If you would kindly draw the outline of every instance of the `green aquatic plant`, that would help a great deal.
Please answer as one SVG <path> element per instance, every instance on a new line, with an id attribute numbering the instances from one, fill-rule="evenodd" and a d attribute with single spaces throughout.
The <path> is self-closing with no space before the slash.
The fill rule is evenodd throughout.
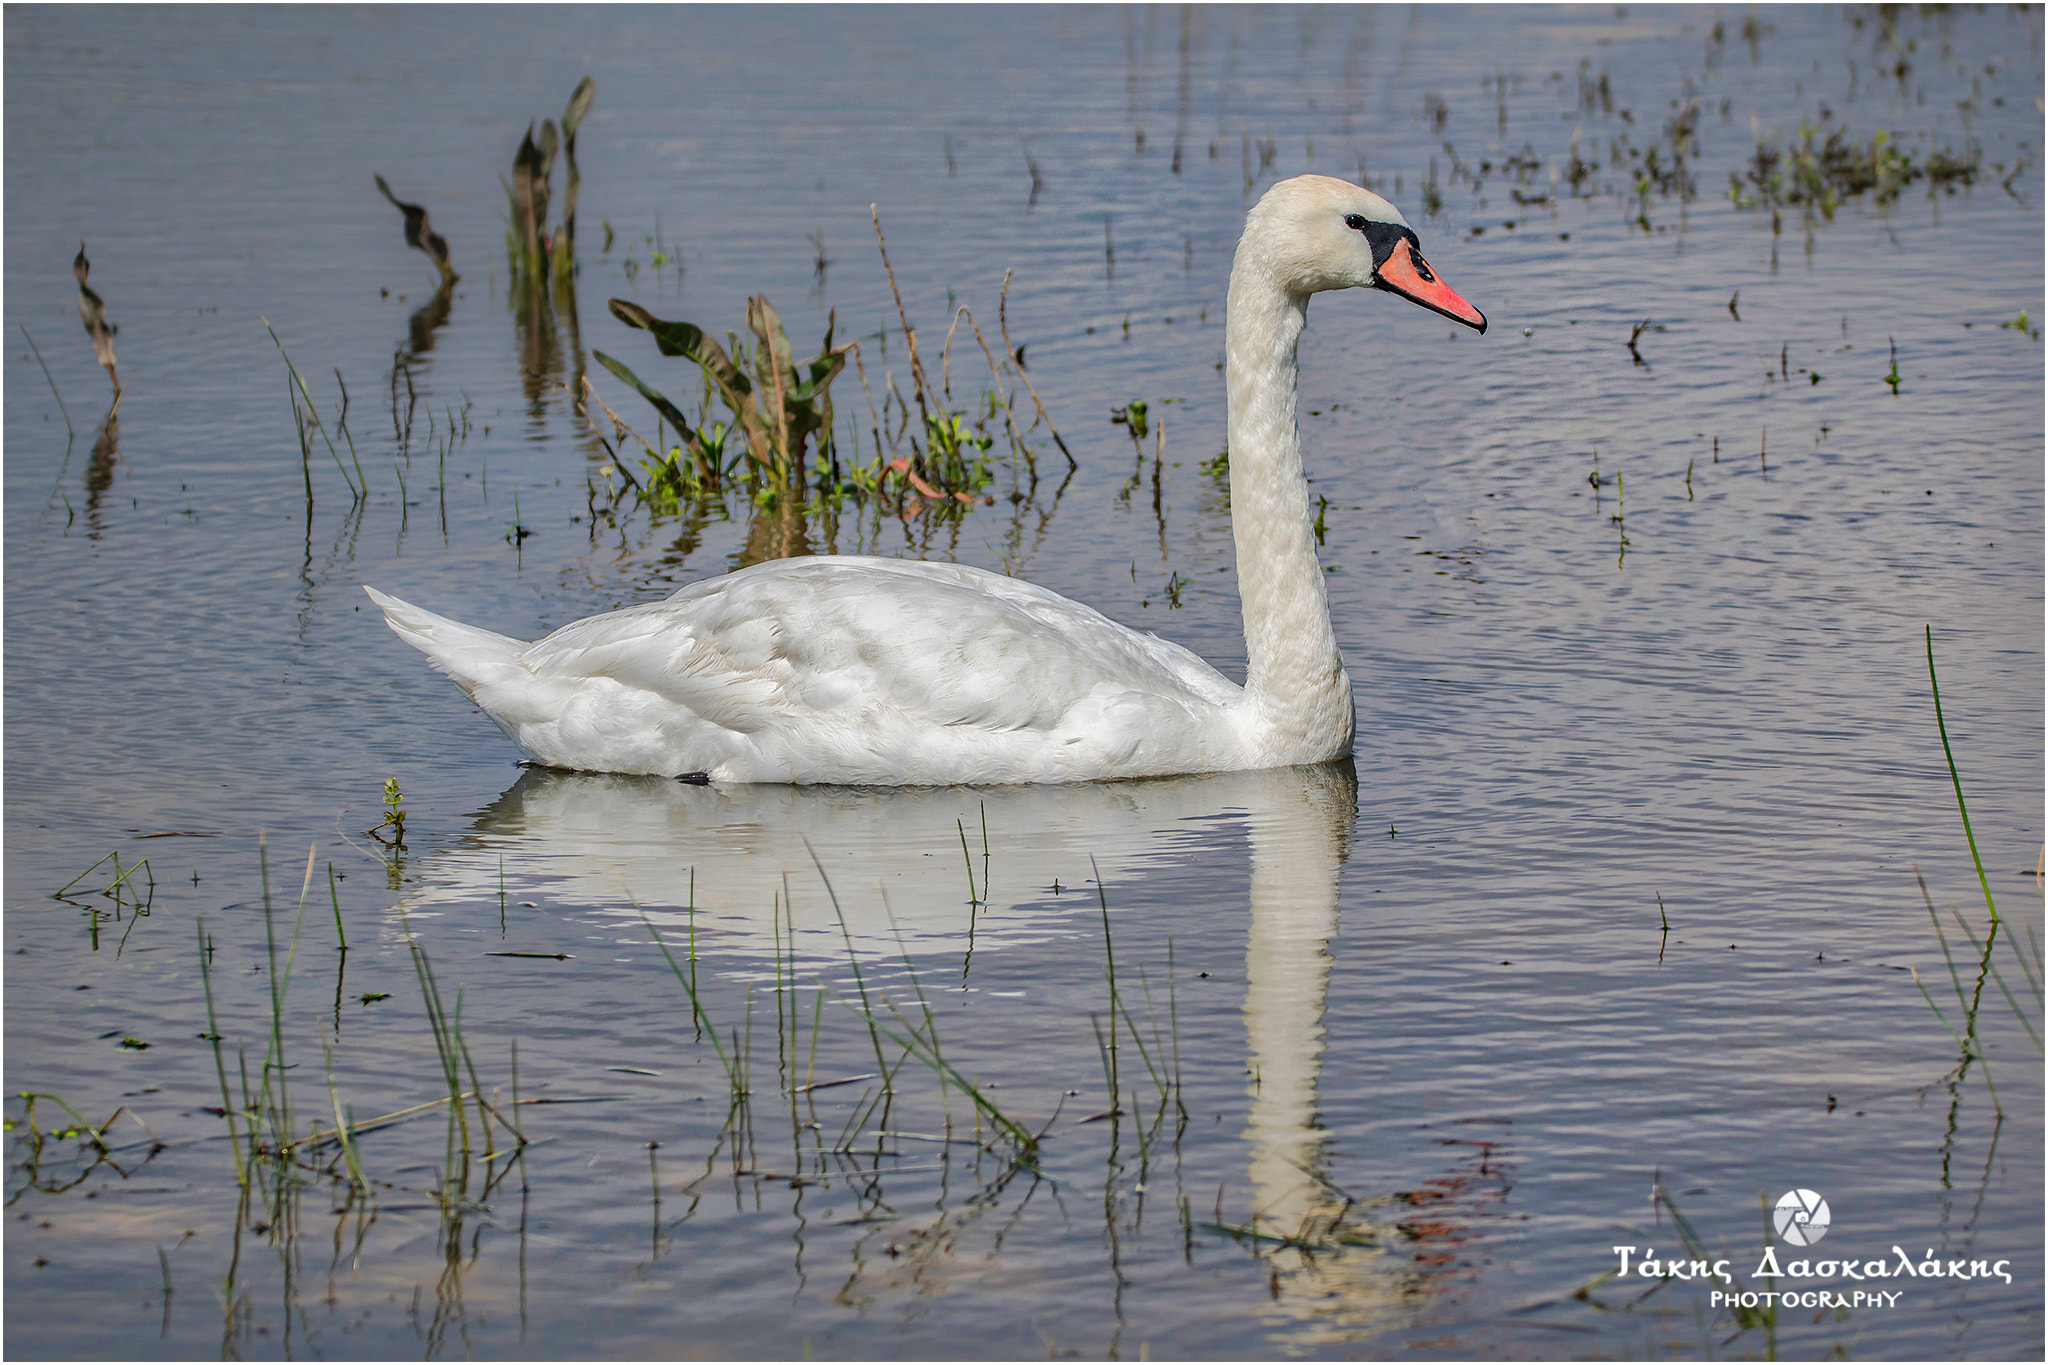
<path id="1" fill-rule="evenodd" d="M 695 416 L 616 357 L 594 350 L 595 360 L 647 400 L 678 441 L 649 441 L 586 388 L 611 421 L 613 438 L 631 437 L 645 454 L 635 468 L 615 452 L 611 468 L 632 485 L 642 504 L 660 515 L 738 495 L 762 508 L 797 507 L 809 496 L 879 500 L 903 510 L 991 501 L 985 491 L 998 477 L 997 442 L 1007 437 L 1020 482 L 1035 485 L 1035 459 L 1015 419 L 1009 395 L 992 388 L 967 407 L 951 406 L 949 385 L 932 385 L 912 353 L 913 400 L 905 399 L 891 381 L 878 411 L 869 392 L 871 453 L 863 454 L 856 426 L 853 459 L 841 458 L 831 387 L 851 356 L 867 382 L 857 343 L 835 342 L 836 318 L 830 320 L 818 353 L 797 361 L 780 319 L 764 295 L 748 304 L 749 339 L 729 330 L 723 345 L 695 324 L 659 319 L 637 304 L 614 298 L 609 307 L 621 321 L 654 335 L 659 352 L 688 359 L 699 367 L 705 390 Z M 999 382 L 1003 371 L 964 306 L 954 323 L 967 322 Z"/>
<path id="2" fill-rule="evenodd" d="M 364 832 L 369 836 L 390 843 L 394 848 L 403 849 L 405 845 L 405 827 L 406 813 L 403 807 L 405 798 L 396 777 L 389 777 L 384 782 L 382 792 L 384 820 Z M 379 832 L 387 828 L 391 829 L 392 833 L 388 840 Z"/>
<path id="3" fill-rule="evenodd" d="M 972 427 L 968 425 L 966 411 L 944 411 L 926 415 L 927 448 L 930 460 L 964 464 L 973 463 L 975 458 L 970 452 L 987 452 L 994 444 L 994 438 L 986 432 L 987 417 L 994 415 L 991 400 L 991 411 L 984 414 L 981 422 Z"/>
<path id="4" fill-rule="evenodd" d="M 1942 148 L 1918 162 L 1882 127 L 1865 143 L 1839 125 L 1825 131 L 1811 123 L 1801 123 L 1798 140 L 1780 147 L 1759 138 L 1749 166 L 1741 175 L 1730 171 L 1729 199 L 1740 209 L 1782 205 L 1816 209 L 1828 220 L 1843 203 L 1869 194 L 1880 207 L 1894 202 L 1905 188 L 1923 179 L 1929 182 L 1931 192 L 1974 183 L 1981 173 L 1981 151 L 1971 144 L 1959 152 Z"/>
<path id="5" fill-rule="evenodd" d="M 622 323 L 651 333 L 661 354 L 686 358 L 698 366 L 727 410 L 730 420 L 696 430 L 676 403 L 641 380 L 629 367 L 602 352 L 592 352 L 598 361 L 647 400 L 682 439 L 675 455 L 662 455 L 650 450 L 649 482 L 665 483 L 681 496 L 717 490 L 743 461 L 756 481 L 802 484 L 807 448 L 815 438 L 820 454 L 831 454 L 833 423 L 830 384 L 844 369 L 851 343 L 833 344 L 836 318 L 830 320 L 819 352 L 799 367 L 781 320 L 764 294 L 748 300 L 746 321 L 754 340 L 750 343 L 735 332 L 727 332 L 730 351 L 695 324 L 659 319 L 637 304 L 621 299 L 608 300 L 609 309 Z M 742 444 L 729 460 L 724 448 L 728 434 L 739 433 Z"/>
<path id="6" fill-rule="evenodd" d="M 263 316 L 262 320 L 288 370 L 287 389 L 302 455 L 302 471 L 308 508 L 312 506 L 313 496 L 310 468 L 311 436 L 317 430 L 351 491 L 353 500 L 359 502 L 367 496 L 367 481 L 346 425 L 340 427 L 350 451 L 355 473 L 353 477 L 339 459 L 338 450 L 320 417 L 314 400 L 272 325 Z"/>
<path id="7" fill-rule="evenodd" d="M 113 865 L 113 878 L 105 887 L 99 888 L 98 894 L 118 900 L 123 888 L 137 872 L 142 873 L 147 883 L 146 892 L 136 898 L 138 904 L 146 904 L 145 897 L 153 899 L 155 884 L 147 857 L 132 863 L 124 870 L 122 866 L 119 851 L 115 850 L 104 856 L 52 893 L 52 899 L 64 899 L 67 892 L 97 869 L 111 861 Z M 136 894 L 132 886 L 128 888 L 130 896 Z"/>
<path id="8" fill-rule="evenodd" d="M 7 1118 L 1 1126 L 7 1131 L 25 1130 L 39 1137 L 64 1139 L 82 1137 L 95 1146 L 104 1150 L 106 1146 L 104 1134 L 126 1108 L 118 1109 L 105 1123 L 95 1126 L 74 1107 L 55 1093 L 24 1091 L 12 1097 L 21 1100 L 26 1108 L 21 1119 Z M 35 1105 L 38 1099 L 49 1100 L 72 1117 L 72 1123 L 45 1130 L 36 1120 Z"/>
<path id="9" fill-rule="evenodd" d="M 123 1104 L 96 1126 L 59 1094 L 40 1091 L 21 1091 L 7 1097 L 22 1104 L 21 1114 L 0 1119 L 0 1129 L 11 1135 L 9 1164 L 10 1206 L 30 1190 L 55 1195 L 76 1187 L 104 1166 L 125 1178 L 133 1175 L 135 1167 L 122 1168 L 115 1157 L 143 1147 L 145 1163 L 167 1146 L 134 1111 Z M 109 1140 L 114 1124 L 124 1113 L 145 1134 L 144 1140 L 118 1145 Z M 37 1118 L 38 1100 L 55 1105 L 70 1117 L 46 1128 Z M 54 1143 L 75 1144 L 48 1150 Z"/>
<path id="10" fill-rule="evenodd" d="M 1962 1050 L 1955 1074 L 1959 1077 L 1974 1060 L 1985 1077 L 1995 1113 L 2003 1113 L 1977 1026 L 1987 984 L 1995 984 L 2038 1053 L 2043 1048 L 2042 1033 L 2036 1022 L 2043 1010 L 2044 988 L 2043 959 L 2039 939 L 2029 927 L 2027 950 L 2022 950 L 2015 932 L 1998 910 L 1974 835 L 1941 704 L 1930 625 L 1924 632 L 1931 693 L 1944 755 L 1965 837 L 1987 909 L 1988 921 L 1981 938 L 1957 909 L 1951 908 L 1951 919 L 1975 956 L 1973 984 L 1966 989 L 1961 971 L 1924 880 L 1915 874 L 1951 980 L 1958 1016 L 1953 1023 L 1914 972 L 1915 983 L 1936 1017 Z M 2025 1002 L 2011 989 L 1996 961 L 1996 947 L 2002 934 L 2009 948 L 2012 964 L 2020 975 Z"/>
<path id="11" fill-rule="evenodd" d="M 530 124 L 515 155 L 511 179 L 500 178 L 508 198 L 510 221 L 507 230 L 507 251 L 515 279 L 563 278 L 573 273 L 576 199 L 581 181 L 575 155 L 576 132 L 594 97 L 594 81 L 586 75 L 576 86 L 563 112 L 559 133 L 553 120 L 543 120 L 537 140 Z M 552 171 L 558 151 L 565 154 L 567 169 L 560 222 L 552 229 L 548 228 Z"/>
<path id="12" fill-rule="evenodd" d="M 2030 326 L 2029 317 L 2026 311 L 2022 310 L 2015 319 L 1998 324 L 2001 330 L 2015 330 L 2024 336 L 2037 341 L 2041 338 L 2041 330 Z"/>
<path id="13" fill-rule="evenodd" d="M 609 300 L 610 311 L 624 324 L 653 335 L 659 354 L 691 360 L 701 387 L 695 402 L 670 395 L 616 356 L 594 350 L 596 361 L 653 406 L 657 419 L 651 439 L 619 415 L 586 376 L 569 393 L 610 459 L 593 471 L 607 480 L 604 491 L 591 484 L 593 516 L 613 518 L 625 494 L 656 516 L 723 515 L 751 503 L 750 558 L 808 552 L 811 516 L 816 515 L 829 538 L 847 501 L 880 515 L 961 515 L 965 507 L 994 503 L 990 487 L 1006 469 L 1015 485 L 1010 501 L 1020 508 L 1037 500 L 1036 455 L 1027 438 L 1041 426 L 1068 460 L 1069 476 L 1078 467 L 1031 384 L 1007 327 L 1007 272 L 997 304 L 1004 359 L 999 360 L 968 307 L 957 306 L 939 353 L 936 381 L 928 369 L 893 275 L 876 213 L 877 241 L 902 330 L 885 329 L 872 335 L 886 361 L 893 336 L 900 336 L 908 364 L 908 398 L 888 370 L 881 377 L 879 405 L 858 342 L 838 340 L 834 313 L 816 355 L 800 360 L 775 309 L 763 295 L 748 299 L 745 333 L 727 330 L 722 343 L 698 324 L 661 318 L 628 299 Z M 991 385 L 962 405 L 951 392 L 950 358 L 954 339 L 971 335 L 989 367 Z M 866 401 L 867 415 L 839 431 L 832 386 L 851 359 Z M 1027 393 L 1036 418 L 1021 424 L 1017 418 L 1018 387 Z M 614 473 L 626 487 L 610 488 Z"/>

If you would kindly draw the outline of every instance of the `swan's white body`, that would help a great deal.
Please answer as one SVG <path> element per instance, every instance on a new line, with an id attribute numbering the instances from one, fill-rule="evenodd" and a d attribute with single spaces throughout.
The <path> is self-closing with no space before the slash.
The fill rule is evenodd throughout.
<path id="1" fill-rule="evenodd" d="M 1226 342 L 1232 511 L 1249 660 L 1242 688 L 1185 648 L 1128 628 L 1047 589 L 965 566 L 874 558 L 810 557 L 765 563 L 682 589 L 668 599 L 581 619 L 532 644 L 463 625 L 366 588 L 394 630 L 455 681 L 536 763 L 567 769 L 668 775 L 703 774 L 713 781 L 899 785 L 1051 783 L 1288 766 L 1348 755 L 1354 734 L 1351 689 L 1330 624 L 1295 428 L 1295 349 L 1312 291 L 1357 286 L 1385 287 L 1483 330 L 1484 320 L 1407 253 L 1414 236 L 1387 202 L 1347 182 L 1309 175 L 1275 185 L 1251 211 L 1231 275 Z"/>
<path id="2" fill-rule="evenodd" d="M 1190 651 L 1125 627 L 1048 589 L 965 566 L 875 558 L 822 556 L 765 563 L 690 586 L 662 601 L 588 617 L 530 644 L 465 628 L 373 592 L 395 630 L 441 665 L 532 759 L 552 767 L 630 773 L 707 773 L 715 780 L 910 785 L 1055 782 L 1265 766 L 1243 692 Z"/>

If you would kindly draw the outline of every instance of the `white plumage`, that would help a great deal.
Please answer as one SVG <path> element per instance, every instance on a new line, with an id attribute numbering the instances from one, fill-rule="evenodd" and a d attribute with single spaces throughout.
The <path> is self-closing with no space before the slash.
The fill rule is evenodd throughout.
<path id="1" fill-rule="evenodd" d="M 1194 654 L 1037 586 L 964 566 L 872 558 L 811 557 L 763 564 L 690 586 L 665 600 L 577 620 L 531 645 L 463 627 L 372 591 L 395 631 L 428 654 L 536 761 L 554 767 L 634 773 L 707 773 L 720 780 L 915 785 L 957 782 L 1053 782 L 1206 768 L 1189 743 L 1204 717 L 1241 700 L 1241 691 Z M 1178 736 L 1177 744 L 1145 746 L 1145 736 Z"/>
<path id="2" fill-rule="evenodd" d="M 714 781 L 903 785 L 1046 783 L 1284 766 L 1346 755 L 1352 740 L 1351 689 L 1331 632 L 1294 428 L 1295 353 L 1310 291 L 1361 285 L 1391 288 L 1479 328 L 1443 301 L 1478 315 L 1421 267 L 1435 295 L 1389 283 L 1376 272 L 1390 228 L 1407 229 L 1385 200 L 1340 180 L 1310 176 L 1276 184 L 1251 212 L 1232 275 L 1226 340 L 1233 514 L 1250 666 L 1242 689 L 1184 647 L 1130 629 L 1047 589 L 966 566 L 864 557 L 812 557 L 765 563 L 686 587 L 665 600 L 580 619 L 531 644 L 445 619 L 366 587 L 394 631 L 427 655 L 535 761 L 556 768 L 668 775 L 705 774 Z"/>

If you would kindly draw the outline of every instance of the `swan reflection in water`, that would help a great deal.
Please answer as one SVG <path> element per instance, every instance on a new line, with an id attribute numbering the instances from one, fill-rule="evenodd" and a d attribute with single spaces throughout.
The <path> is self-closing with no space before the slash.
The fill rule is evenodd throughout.
<path id="1" fill-rule="evenodd" d="M 813 965 L 845 962 L 846 942 L 819 874 L 822 867 L 861 956 L 980 953 L 1097 932 L 1096 867 L 1113 897 L 1243 831 L 1251 848 L 1244 1018 L 1249 1105 L 1243 1140 L 1254 1202 L 1238 1237 L 1271 1267 L 1271 1299 L 1261 1307 L 1276 1332 L 1299 1345 L 1356 1339 L 1413 1324 L 1462 1253 L 1473 1202 L 1489 1197 L 1490 1132 L 1418 1192 L 1349 1195 L 1330 1180 L 1318 1098 L 1341 869 L 1356 818 L 1357 776 L 1348 761 L 1311 767 L 1058 787 L 879 789 L 767 785 L 699 786 L 664 779 L 527 770 L 457 845 L 431 856 L 406 907 L 414 913 L 497 902 L 505 885 L 556 909 L 574 908 L 629 922 L 643 910 L 667 935 L 694 919 L 700 948 L 716 949 L 724 975 L 766 972 L 771 942 Z M 855 1268 L 840 1299 L 868 1303 L 959 1275 L 919 1261 L 959 1255 L 957 1236 L 924 1236 L 897 1223 L 881 1239 L 892 1255 L 854 1253 Z M 732 971 L 735 953 L 761 965 Z"/>

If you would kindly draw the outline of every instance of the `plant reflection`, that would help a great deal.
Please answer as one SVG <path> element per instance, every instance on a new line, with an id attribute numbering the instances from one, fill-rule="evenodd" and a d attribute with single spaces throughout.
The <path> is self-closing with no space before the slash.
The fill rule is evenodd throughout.
<path id="1" fill-rule="evenodd" d="M 406 348 L 402 353 L 404 362 L 412 360 L 434 350 L 435 333 L 448 322 L 452 309 L 454 277 L 445 278 L 428 303 L 409 316 L 408 323 L 408 339 Z"/>
<path id="2" fill-rule="evenodd" d="M 1474 1131 L 1445 1139 L 1446 1167 L 1416 1188 L 1352 1194 L 1339 1185 L 1318 1100 L 1341 868 L 1356 815 L 1356 778 L 1349 765 L 1059 788 L 893 790 L 743 786 L 721 789 L 660 780 L 528 770 L 458 843 L 426 862 L 405 910 L 459 916 L 511 882 L 545 898 L 549 916 L 584 910 L 602 922 L 645 913 L 708 1008 L 733 1074 L 730 1109 L 693 1179 L 665 1191 L 654 1168 L 652 1264 L 672 1255 L 682 1227 L 705 1217 L 704 1195 L 723 1183 L 748 1216 L 791 1218 L 799 1281 L 823 1242 L 847 1258 L 832 1301 L 860 1313 L 928 1298 L 971 1280 L 1031 1273 L 1036 1202 L 1060 1223 L 1096 1209 L 1118 1323 L 1135 1264 L 1157 1262 L 1164 1228 L 1180 1257 L 1236 1242 L 1254 1255 L 1290 1342 L 1301 1347 L 1367 1338 L 1414 1322 L 1474 1247 L 1484 1209 L 1506 1197 L 1500 1132 Z M 1178 969 L 1171 956 L 1114 942 L 1118 891 L 1171 866 L 1220 821 L 1248 835 L 1251 855 L 1243 1021 L 1250 1086 L 1239 1143 L 1252 1194 L 1244 1216 L 1204 1218 L 1188 1192 L 1223 1153 L 1191 1129 L 1182 1100 Z M 917 961 L 959 959 L 970 983 L 1002 971 L 1001 953 L 1077 936 L 1100 937 L 1108 995 L 1091 1005 L 1092 1035 L 1108 1098 L 1072 1112 L 1035 1077 L 1010 1075 L 954 1022 L 941 1038 Z M 884 1031 L 881 1073 L 837 1074 L 864 1050 L 832 1037 L 834 1015 L 862 1012 L 844 975 L 850 956 Z M 947 1057 L 1047 1145 L 1009 1142 L 927 1058 Z M 765 1053 L 767 1005 L 776 1013 L 774 1097 L 747 1049 Z M 1062 1075 L 1085 1075 L 1085 1052 L 1049 1063 Z M 786 1107 L 788 1146 L 768 1141 Z"/>

